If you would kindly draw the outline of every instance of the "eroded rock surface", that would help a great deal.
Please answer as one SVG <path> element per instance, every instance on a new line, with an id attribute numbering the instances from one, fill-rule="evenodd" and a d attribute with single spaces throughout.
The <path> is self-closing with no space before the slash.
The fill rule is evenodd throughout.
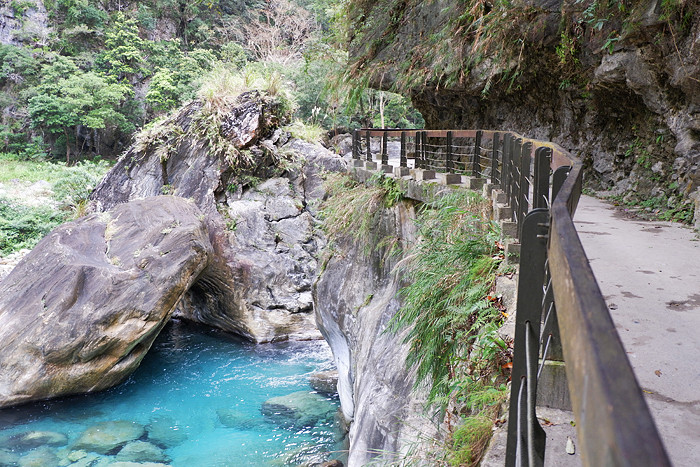
<path id="1" fill-rule="evenodd" d="M 348 466 L 358 466 L 373 462 L 389 464 L 417 446 L 421 440 L 429 439 L 435 435 L 435 425 L 423 415 L 424 392 L 412 390 L 416 376 L 404 366 L 409 346 L 402 343 L 405 331 L 397 335 L 385 332 L 388 322 L 401 305 L 396 296 L 400 286 L 399 278 L 391 272 L 398 258 L 390 256 L 384 248 L 375 248 L 371 254 L 365 254 L 365 245 L 351 239 L 335 239 L 339 253 L 330 259 L 314 287 L 317 318 L 320 329 L 332 349 L 338 370 L 337 388 L 344 417 L 350 424 L 349 438 L 350 444 Z M 403 203 L 383 212 L 377 225 L 372 227 L 379 239 L 388 236 L 407 242 L 415 241 L 414 210 L 410 204 Z M 378 453 L 385 453 L 385 458 L 377 458 Z"/>
<path id="2" fill-rule="evenodd" d="M 158 196 L 165 192 L 192 199 L 203 212 L 215 255 L 178 308 L 176 316 L 236 333 L 257 342 L 291 339 L 320 339 L 314 320 L 311 286 L 318 269 L 317 255 L 325 240 L 315 227 L 315 203 L 323 194 L 319 172 L 323 170 L 344 170 L 343 160 L 320 146 L 297 141 L 287 142 L 287 137 L 277 126 L 282 119 L 275 100 L 257 93 L 248 93 L 240 96 L 219 124 L 229 150 L 227 155 L 218 154 L 196 129 L 198 118 L 204 110 L 201 102 L 192 103 L 148 134 L 144 133 L 108 174 L 92 195 L 96 208 L 101 210 L 141 197 Z M 238 153 L 246 160 L 231 158 L 230 153 Z"/>
<path id="3" fill-rule="evenodd" d="M 136 369 L 157 335 L 173 313 L 175 306 L 208 265 L 213 252 L 201 211 L 191 202 L 171 195 L 122 204 L 107 212 L 91 215 L 59 227 L 42 240 L 0 284 L 0 407 L 59 396 L 100 390 L 117 384 Z"/>

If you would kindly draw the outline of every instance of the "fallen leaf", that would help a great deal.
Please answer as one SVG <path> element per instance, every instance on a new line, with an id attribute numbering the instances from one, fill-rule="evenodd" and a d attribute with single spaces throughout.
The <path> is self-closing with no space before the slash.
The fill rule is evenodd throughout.
<path id="1" fill-rule="evenodd" d="M 660 370 L 655 370 L 654 374 L 655 373 L 659 378 L 662 374 L 662 372 Z"/>
<path id="2" fill-rule="evenodd" d="M 551 426 L 555 426 L 556 425 L 549 420 L 550 419 L 543 418 L 541 419 L 542 423 L 541 422 L 542 426 L 547 426 L 547 427 Z"/>
<path id="3" fill-rule="evenodd" d="M 503 369 L 512 369 L 513 365 L 513 363 L 511 362 L 507 362 L 500 367 Z"/>
<path id="4" fill-rule="evenodd" d="M 573 441 L 571 437 L 567 437 L 566 450 L 567 454 L 572 455 L 576 454 L 575 453 L 575 446 Z"/>
<path id="5" fill-rule="evenodd" d="M 654 394 L 654 392 L 646 390 L 643 390 L 644 393 L 650 394 Z"/>

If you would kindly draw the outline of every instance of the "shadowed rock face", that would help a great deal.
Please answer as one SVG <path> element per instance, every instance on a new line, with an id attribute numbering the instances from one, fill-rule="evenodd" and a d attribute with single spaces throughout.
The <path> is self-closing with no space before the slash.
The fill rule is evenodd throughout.
<path id="1" fill-rule="evenodd" d="M 156 336 L 171 316 L 176 305 L 209 263 L 213 251 L 201 212 L 192 202 L 171 195 L 122 204 L 107 212 L 91 215 L 57 228 L 39 243 L 0 284 L 0 407 L 65 395 L 100 390 L 117 384 L 137 368 Z"/>
<path id="2" fill-rule="evenodd" d="M 317 253 L 325 242 L 315 226 L 314 201 L 324 196 L 319 175 L 320 170 L 343 170 L 342 160 L 320 146 L 295 141 L 290 143 L 277 127 L 281 118 L 278 106 L 270 97 L 253 92 L 244 94 L 219 118 L 219 132 L 234 149 L 249 155 L 249 161 L 243 166 L 217 153 L 210 142 L 195 128 L 204 108 L 202 103 L 195 101 L 167 120 L 150 136 L 151 142 L 137 143 L 124 155 L 98 186 L 91 197 L 99 211 L 140 197 L 159 196 L 165 191 L 193 200 L 204 214 L 214 252 L 212 260 L 178 307 L 175 316 L 236 333 L 256 342 L 292 339 L 321 339 L 314 320 L 311 286 L 318 269 Z"/>

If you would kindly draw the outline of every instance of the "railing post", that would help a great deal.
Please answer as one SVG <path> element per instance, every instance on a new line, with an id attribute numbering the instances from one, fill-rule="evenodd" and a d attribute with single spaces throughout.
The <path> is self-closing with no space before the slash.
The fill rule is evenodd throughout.
<path id="1" fill-rule="evenodd" d="M 553 202 L 556 198 L 559 192 L 571 169 L 571 166 L 563 166 L 558 168 L 553 174 L 552 179 L 552 192 L 551 201 Z"/>
<path id="2" fill-rule="evenodd" d="M 450 174 L 453 170 L 453 156 L 452 158 L 453 135 L 452 131 L 447 131 L 446 138 L 446 145 L 445 168 L 445 172 Z"/>
<path id="3" fill-rule="evenodd" d="M 534 467 L 543 466 L 546 437 L 544 431 L 537 420 L 535 411 L 537 390 L 537 373 L 539 350 L 538 346 L 541 324 L 544 274 L 547 251 L 547 238 L 549 223 L 549 211 L 545 209 L 535 209 L 524 218 L 521 239 L 520 269 L 517 298 L 511 393 L 505 467 L 520 467 L 525 464 Z"/>
<path id="4" fill-rule="evenodd" d="M 387 149 L 388 137 L 388 132 L 384 130 L 382 137 L 381 161 L 381 164 L 384 166 L 388 165 L 388 153 Z"/>
<path id="5" fill-rule="evenodd" d="M 352 158 L 355 159 L 359 159 L 358 142 L 358 131 L 359 130 L 355 129 L 352 134 Z"/>
<path id="6" fill-rule="evenodd" d="M 521 230 L 521 226 L 518 222 L 519 218 L 518 214 L 520 210 L 520 176 L 519 172 L 521 164 L 522 139 L 518 138 L 513 138 L 512 141 L 510 176 L 511 183 L 510 198 L 510 206 L 512 210 L 512 220 L 516 221 L 517 225 L 517 231 L 519 234 Z"/>
<path id="7" fill-rule="evenodd" d="M 517 222 L 521 229 L 524 218 L 529 210 L 529 180 L 532 157 L 532 142 L 527 142 L 522 145 L 520 157 L 520 173 L 518 203 Z"/>
<path id="8" fill-rule="evenodd" d="M 482 131 L 477 131 L 475 136 L 474 157 L 473 156 L 472 174 L 471 175 L 476 178 L 481 178 L 481 167 L 480 163 L 481 155 L 481 149 Z"/>
<path id="9" fill-rule="evenodd" d="M 371 139 L 370 132 L 368 129 L 366 132 L 366 160 L 368 161 L 372 161 L 371 146 Z"/>
<path id="10" fill-rule="evenodd" d="M 500 177 L 498 169 L 498 154 L 500 139 L 500 133 L 494 133 L 493 138 L 492 144 L 491 169 L 491 184 L 500 184 Z"/>
<path id="11" fill-rule="evenodd" d="M 422 168 L 421 157 L 422 152 L 421 143 L 421 132 L 416 130 L 415 141 L 414 161 L 416 169 L 417 168 Z"/>
<path id="12" fill-rule="evenodd" d="M 501 172 L 503 180 L 503 189 L 505 193 L 507 202 L 510 202 L 510 198 L 512 190 L 512 185 L 511 170 L 512 160 L 511 156 L 512 152 L 512 142 L 513 136 L 509 133 L 505 133 L 504 138 L 502 160 L 502 168 Z"/>
<path id="13" fill-rule="evenodd" d="M 533 203 L 533 208 L 544 208 L 549 206 L 549 178 L 552 152 L 551 148 L 541 147 L 535 151 L 534 172 Z"/>
<path id="14" fill-rule="evenodd" d="M 402 130 L 401 134 L 401 138 L 400 159 L 400 167 L 407 167 L 406 146 L 406 132 Z"/>
<path id="15" fill-rule="evenodd" d="M 422 155 L 422 167 L 423 169 L 427 169 L 429 168 L 428 164 L 427 155 L 427 132 L 422 130 L 421 135 L 422 143 L 421 141 Z"/>

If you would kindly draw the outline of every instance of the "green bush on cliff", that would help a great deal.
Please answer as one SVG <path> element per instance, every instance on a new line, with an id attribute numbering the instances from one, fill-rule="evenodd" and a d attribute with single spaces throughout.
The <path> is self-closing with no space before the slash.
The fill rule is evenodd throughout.
<path id="1" fill-rule="evenodd" d="M 322 206 L 322 211 L 324 229 L 330 237 L 346 236 L 362 242 L 366 247 L 366 254 L 374 247 L 383 244 L 385 239 L 378 238 L 375 231 L 382 209 L 393 207 L 403 198 L 403 194 L 395 179 L 379 174 L 372 177 L 366 184 L 358 182 L 345 175 L 328 173 L 324 184 L 329 196 Z"/>
<path id="2" fill-rule="evenodd" d="M 395 332 L 408 329 L 404 342 L 411 345 L 406 364 L 417 371 L 416 387 L 429 383 L 428 404 L 445 410 L 451 440 L 437 456 L 441 458 L 441 465 L 477 465 L 490 436 L 491 428 L 506 394 L 505 377 L 501 373 L 503 365 L 508 362 L 510 355 L 509 345 L 498 332 L 502 316 L 490 296 L 501 257 L 497 241 L 499 234 L 497 226 L 482 215 L 485 200 L 476 193 L 459 191 L 443 197 L 425 206 L 418 215 L 419 240 L 407 254 L 400 267 L 404 280 L 409 284 L 401 289 L 402 306 L 390 322 L 389 330 Z M 456 413 L 463 417 L 455 424 L 453 418 Z"/>

